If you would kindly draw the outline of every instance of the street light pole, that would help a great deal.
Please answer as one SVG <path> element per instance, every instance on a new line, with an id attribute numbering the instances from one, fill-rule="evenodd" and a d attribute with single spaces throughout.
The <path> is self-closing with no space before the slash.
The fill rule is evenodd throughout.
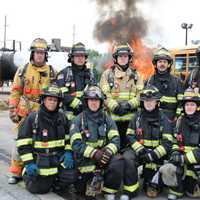
<path id="1" fill-rule="evenodd" d="M 187 45 L 188 41 L 187 43 L 188 39 L 188 29 L 191 29 L 193 26 L 193 24 L 182 23 L 181 26 L 182 28 L 186 30 L 185 40 L 185 44 L 187 47 Z"/>

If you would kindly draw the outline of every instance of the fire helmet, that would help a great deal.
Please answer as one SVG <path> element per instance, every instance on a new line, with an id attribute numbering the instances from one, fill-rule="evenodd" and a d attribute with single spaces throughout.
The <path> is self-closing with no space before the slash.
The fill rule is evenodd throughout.
<path id="1" fill-rule="evenodd" d="M 161 97 L 161 95 L 159 91 L 156 87 L 151 85 L 147 85 L 140 94 L 140 101 L 150 100 L 154 100 L 159 101 Z"/>
<path id="2" fill-rule="evenodd" d="M 87 52 L 84 44 L 80 42 L 75 44 L 74 44 L 71 49 L 70 53 L 68 55 L 68 62 L 72 63 L 70 62 L 72 62 L 72 57 L 78 54 L 80 54 L 85 55 L 86 59 L 88 57 L 88 53 Z"/>
<path id="3" fill-rule="evenodd" d="M 194 93 L 196 92 L 191 88 L 187 88 L 189 89 L 186 89 L 183 96 L 182 101 L 184 103 L 188 101 L 196 102 L 198 105 L 200 102 L 200 96 L 199 98 L 198 93 Z"/>
<path id="4" fill-rule="evenodd" d="M 48 46 L 46 40 L 42 38 L 36 38 L 36 40 L 35 38 L 31 44 L 30 50 L 32 51 L 39 50 L 47 52 L 48 50 Z"/>
<path id="5" fill-rule="evenodd" d="M 116 62 L 117 58 L 120 54 L 128 54 L 129 58 L 129 60 L 131 60 L 133 55 L 133 50 L 128 43 L 123 43 L 116 45 L 114 48 L 113 55 L 112 55 L 115 62 Z"/>
<path id="6" fill-rule="evenodd" d="M 158 60 L 167 60 L 169 64 L 169 68 L 171 67 L 173 63 L 173 59 L 171 54 L 170 53 L 166 48 L 162 47 L 158 49 L 154 52 L 154 53 L 152 61 L 152 63 L 156 66 Z"/>

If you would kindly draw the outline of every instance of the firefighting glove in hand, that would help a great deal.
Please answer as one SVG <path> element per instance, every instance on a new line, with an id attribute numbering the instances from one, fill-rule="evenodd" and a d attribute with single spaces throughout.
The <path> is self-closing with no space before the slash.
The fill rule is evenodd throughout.
<path id="1" fill-rule="evenodd" d="M 12 107 L 10 107 L 9 114 L 9 116 L 13 123 L 18 123 L 20 121 L 20 117 L 18 116 L 16 112 L 16 108 Z"/>
<path id="2" fill-rule="evenodd" d="M 67 151 L 61 158 L 61 160 L 64 160 L 63 164 L 65 169 L 72 169 L 74 166 L 74 161 L 72 152 Z"/>
<path id="3" fill-rule="evenodd" d="M 132 104 L 128 101 L 123 101 L 119 103 L 120 107 L 127 112 L 127 113 L 132 111 L 133 109 L 133 108 Z"/>
<path id="4" fill-rule="evenodd" d="M 35 163 L 31 163 L 29 164 L 28 164 L 25 166 L 27 175 L 30 176 L 37 176 L 38 174 L 38 170 L 39 170 L 37 165 Z"/>
<path id="5" fill-rule="evenodd" d="M 171 154 L 170 161 L 171 162 L 174 164 L 181 165 L 185 164 L 184 163 L 184 155 L 177 151 L 175 151 Z"/>
<path id="6" fill-rule="evenodd" d="M 120 116 L 127 114 L 127 110 L 124 110 L 123 107 L 122 107 L 119 105 L 117 106 L 113 109 L 113 113 L 117 115 L 121 115 Z"/>
<path id="7" fill-rule="evenodd" d="M 140 160 L 142 164 L 147 163 L 153 162 L 153 161 L 157 160 L 157 156 L 155 152 L 153 151 L 154 150 L 150 151 L 146 153 L 140 157 Z"/>
<path id="8" fill-rule="evenodd" d="M 98 164 L 100 162 L 103 156 L 103 152 L 104 153 L 102 150 L 98 149 L 96 149 L 93 154 L 92 157 L 92 159 L 96 161 Z"/>
<path id="9" fill-rule="evenodd" d="M 83 110 L 83 104 L 81 102 L 80 100 L 80 102 L 76 107 L 75 109 L 74 107 L 74 114 L 76 115 L 80 114 Z"/>
<path id="10" fill-rule="evenodd" d="M 100 161 L 100 166 L 102 167 L 106 166 L 109 162 L 112 156 L 112 151 L 110 149 L 106 148 L 103 150 L 103 154 L 102 157 Z"/>

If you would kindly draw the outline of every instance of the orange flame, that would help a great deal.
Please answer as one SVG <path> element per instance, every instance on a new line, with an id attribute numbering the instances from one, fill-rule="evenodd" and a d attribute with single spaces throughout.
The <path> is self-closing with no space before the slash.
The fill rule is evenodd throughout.
<path id="1" fill-rule="evenodd" d="M 143 79 L 143 80 L 147 80 L 150 76 L 154 74 L 154 67 L 152 63 L 152 49 L 149 48 L 144 45 L 143 44 L 141 40 L 141 39 L 138 38 L 133 40 L 132 41 L 131 45 L 134 51 L 134 59 L 133 64 L 135 69 L 136 68 L 139 72 Z"/>

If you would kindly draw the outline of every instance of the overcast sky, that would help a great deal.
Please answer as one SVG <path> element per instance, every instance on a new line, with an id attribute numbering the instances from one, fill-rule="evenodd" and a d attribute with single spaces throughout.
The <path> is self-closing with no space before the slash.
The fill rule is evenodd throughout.
<path id="1" fill-rule="evenodd" d="M 75 42 L 81 41 L 86 44 L 88 48 L 96 49 L 101 52 L 107 52 L 107 44 L 99 44 L 93 37 L 93 33 L 94 25 L 98 18 L 95 1 L 89 0 L 36 0 L 32 1 L 24 0 L 1 0 L 0 9 L 0 41 L 3 41 L 4 17 L 7 14 L 7 21 L 8 25 L 7 30 L 7 40 L 15 39 L 21 41 L 24 49 L 27 49 L 33 39 L 37 37 L 44 37 L 50 44 L 51 38 L 61 38 L 62 44 L 64 46 L 71 46 L 73 39 L 73 24 L 76 28 Z M 155 46 L 159 44 L 166 46 L 168 48 L 180 46 L 183 46 L 185 41 L 185 32 L 181 27 L 181 23 L 185 22 L 189 23 L 193 23 L 193 28 L 189 32 L 189 44 L 192 39 L 195 40 L 200 39 L 200 0 L 143 0 L 143 2 L 138 6 L 145 18 L 149 20 L 148 34 L 146 37 L 146 41 Z"/>

